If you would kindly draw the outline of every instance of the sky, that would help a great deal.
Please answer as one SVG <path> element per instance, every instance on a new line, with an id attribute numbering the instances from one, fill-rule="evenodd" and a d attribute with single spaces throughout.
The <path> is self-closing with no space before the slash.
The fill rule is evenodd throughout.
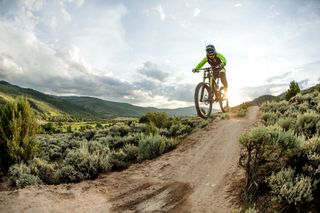
<path id="1" fill-rule="evenodd" d="M 302 89 L 318 84 L 320 80 L 319 68 L 320 64 L 320 0 L 314 0 L 202 0 L 48 0 L 0 0 L 0 79 L 24 87 L 32 88 L 48 94 L 87 96 L 97 97 L 105 100 L 129 103 L 140 106 L 149 106 L 161 108 L 175 108 L 193 105 L 194 88 L 202 79 L 202 74 L 190 72 L 205 56 L 205 46 L 212 43 L 228 62 L 226 66 L 229 91 L 230 105 L 236 105 L 261 95 L 270 94 L 277 95 L 287 90 L 289 83 L 293 80 L 297 81 Z"/>

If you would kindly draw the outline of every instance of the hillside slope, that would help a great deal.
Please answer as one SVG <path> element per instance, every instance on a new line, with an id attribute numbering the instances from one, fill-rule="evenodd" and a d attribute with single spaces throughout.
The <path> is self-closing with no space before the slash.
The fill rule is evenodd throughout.
<path id="1" fill-rule="evenodd" d="M 11 84 L 5 81 L 0 81 L 0 105 L 18 96 L 24 96 L 28 98 L 31 105 L 42 118 L 58 116 L 66 117 L 70 116 L 80 118 L 95 118 L 104 119 L 114 117 L 139 117 L 147 112 L 158 111 L 165 112 L 171 115 L 179 116 L 194 115 L 196 114 L 194 107 L 189 107 L 174 109 L 161 109 L 149 107 L 142 107 L 136 106 L 126 103 L 113 102 L 91 97 L 87 97 L 69 96 L 70 97 L 60 96 L 48 95 L 32 89 L 22 88 Z"/>
<path id="2" fill-rule="evenodd" d="M 89 112 L 85 109 L 60 98 L 56 96 L 50 95 L 45 94 L 35 90 L 27 88 L 23 88 L 16 86 L 4 81 L 0 81 L 0 97 L 4 100 L 12 99 L 18 96 L 23 96 L 27 97 L 30 101 L 33 108 L 40 114 L 46 116 L 67 116 L 69 115 L 77 117 L 93 117 L 97 115 L 95 113 Z"/>
<path id="3" fill-rule="evenodd" d="M 0 212 L 228 212 L 237 207 L 234 200 L 232 183 L 241 177 L 238 167 L 239 152 L 240 150 L 238 142 L 239 135 L 257 121 L 258 107 L 250 107 L 246 119 L 236 119 L 215 121 L 205 128 L 194 133 L 181 142 L 176 149 L 156 159 L 132 166 L 121 172 L 115 172 L 104 175 L 93 181 L 84 181 L 78 184 L 65 184 L 54 186 L 32 186 L 12 192 L 8 191 L 0 192 Z"/>
<path id="4" fill-rule="evenodd" d="M 171 115 L 178 116 L 195 115 L 196 113 L 194 106 L 190 107 L 181 108 L 173 109 L 160 109 L 152 107 L 141 107 L 126 103 L 113 102 L 91 97 L 85 97 L 70 96 L 66 97 L 59 97 L 70 102 L 80 107 L 93 111 L 97 114 L 103 117 L 113 117 L 118 116 L 135 117 L 139 117 L 148 112 L 165 112 Z"/>

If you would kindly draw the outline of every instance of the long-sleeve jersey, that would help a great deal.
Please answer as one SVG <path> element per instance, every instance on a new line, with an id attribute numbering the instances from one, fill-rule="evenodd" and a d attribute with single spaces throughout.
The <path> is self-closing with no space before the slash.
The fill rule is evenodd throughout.
<path id="1" fill-rule="evenodd" d="M 197 65 L 195 69 L 201 69 L 206 62 L 207 62 L 213 67 L 215 67 L 221 64 L 222 63 L 225 67 L 226 63 L 226 60 L 224 56 L 219 53 L 216 53 L 216 56 L 212 59 L 208 58 L 207 56 Z"/>

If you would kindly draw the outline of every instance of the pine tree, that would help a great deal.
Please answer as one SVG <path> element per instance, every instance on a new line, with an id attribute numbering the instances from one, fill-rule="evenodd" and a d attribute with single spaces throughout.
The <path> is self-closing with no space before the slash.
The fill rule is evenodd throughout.
<path id="1" fill-rule="evenodd" d="M 298 83 L 294 81 L 291 81 L 289 87 L 289 88 L 285 96 L 285 98 L 287 101 L 291 99 L 293 97 L 300 92 L 300 89 Z"/>

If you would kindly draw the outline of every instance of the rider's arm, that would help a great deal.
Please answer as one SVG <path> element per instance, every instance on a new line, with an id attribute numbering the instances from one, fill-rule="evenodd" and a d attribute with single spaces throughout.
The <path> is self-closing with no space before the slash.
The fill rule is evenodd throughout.
<path id="1" fill-rule="evenodd" d="M 208 58 L 206 57 L 196 66 L 195 70 L 196 68 L 197 70 L 202 68 L 205 63 L 208 62 Z"/>
<path id="2" fill-rule="evenodd" d="M 216 55 L 224 65 L 225 66 L 227 62 L 226 61 L 225 57 L 219 53 L 216 54 L 218 55 Z"/>

